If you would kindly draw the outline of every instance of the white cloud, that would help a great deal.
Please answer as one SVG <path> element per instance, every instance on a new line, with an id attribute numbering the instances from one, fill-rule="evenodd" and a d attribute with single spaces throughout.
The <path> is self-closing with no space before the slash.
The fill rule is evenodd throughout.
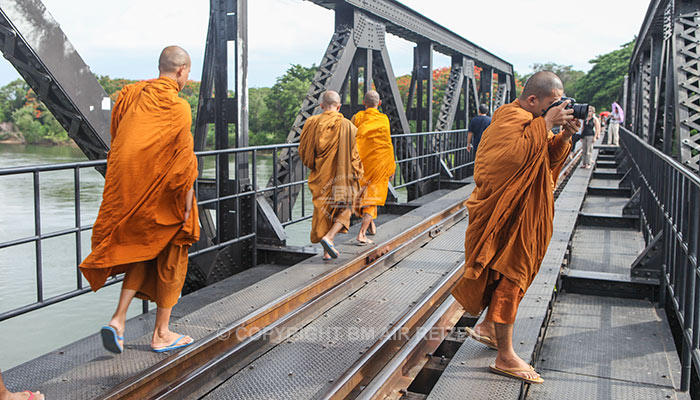
<path id="1" fill-rule="evenodd" d="M 519 73 L 528 73 L 530 64 L 551 61 L 584 70 L 591 68 L 588 61 L 598 55 L 614 50 L 638 33 L 647 8 L 647 2 L 636 0 L 589 0 L 583 5 L 557 0 L 502 0 L 498 1 L 404 0 L 404 4 L 511 63 Z M 148 78 L 154 76 L 157 54 L 167 44 L 180 44 L 193 55 L 192 79 L 199 79 L 208 21 L 208 1 L 170 0 L 121 0 L 117 3 L 91 0 L 42 0 L 47 8 L 62 27 L 69 39 L 94 72 L 99 74 L 136 79 Z M 333 12 L 306 1 L 298 0 L 249 0 L 249 77 L 251 86 L 268 86 L 293 63 L 308 65 L 320 62 L 333 31 L 334 21 Z M 391 36 L 387 41 L 396 75 L 410 73 L 413 44 Z M 0 68 L 0 85 L 19 76 L 5 62 Z M 447 58 L 435 55 L 434 62 L 436 67 L 448 64 Z"/>

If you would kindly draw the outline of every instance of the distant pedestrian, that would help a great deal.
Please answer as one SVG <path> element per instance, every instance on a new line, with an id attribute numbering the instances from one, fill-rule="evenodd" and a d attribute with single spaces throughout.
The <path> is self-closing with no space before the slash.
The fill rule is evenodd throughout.
<path id="1" fill-rule="evenodd" d="M 487 104 L 481 104 L 479 107 L 478 116 L 471 119 L 468 129 L 467 142 L 467 151 L 471 152 L 473 148 L 474 156 L 475 156 L 484 130 L 491 124 L 491 118 L 487 114 L 489 110 Z"/>
<path id="2" fill-rule="evenodd" d="M 44 400 L 45 396 L 39 392 L 34 392 L 27 390 L 28 391 L 18 392 L 14 393 L 9 391 L 5 386 L 3 381 L 1 371 L 0 373 L 0 400 Z"/>
<path id="3" fill-rule="evenodd" d="M 593 143 L 598 138 L 600 130 L 600 126 L 595 115 L 595 109 L 590 105 L 587 118 L 583 121 L 581 134 L 583 159 L 581 167 L 587 169 L 591 167 L 592 157 Z"/>
<path id="4" fill-rule="evenodd" d="M 361 195 L 360 184 L 363 173 L 363 169 L 357 147 L 356 136 L 357 128 L 339 112 L 341 105 L 340 97 L 337 92 L 328 90 L 322 94 L 320 107 L 323 113 L 309 118 L 305 123 L 300 137 L 299 152 L 302 163 L 310 169 L 308 183 L 314 207 L 310 237 L 312 243 L 321 243 L 324 249 L 324 261 L 340 256 L 334 245 L 334 238 L 337 233 L 346 233 L 350 225 L 350 217 Z"/>
<path id="5" fill-rule="evenodd" d="M 610 115 L 609 125 L 608 130 L 608 140 L 607 144 L 611 144 L 617 146 L 619 145 L 619 125 L 624 122 L 624 112 L 619 104 L 613 101 L 612 106 L 612 111 Z"/>

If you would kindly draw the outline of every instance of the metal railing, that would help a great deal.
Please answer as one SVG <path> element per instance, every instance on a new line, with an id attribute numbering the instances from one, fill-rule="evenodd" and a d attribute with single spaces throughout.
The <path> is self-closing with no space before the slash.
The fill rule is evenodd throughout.
<path id="1" fill-rule="evenodd" d="M 698 313 L 700 305 L 700 271 L 698 267 L 698 250 L 700 242 L 700 177 L 669 156 L 646 143 L 627 129 L 620 127 L 620 142 L 629 157 L 640 192 L 640 205 L 643 228 L 647 241 L 661 232 L 663 242 L 664 262 L 661 268 L 660 291 L 659 300 L 662 307 L 669 303 L 678 320 L 682 330 L 681 359 L 682 364 L 681 383 L 681 390 L 687 391 L 690 383 L 691 361 L 695 366 L 696 370 L 700 370 L 700 317 Z"/>
<path id="2" fill-rule="evenodd" d="M 45 165 L 14 167 L 0 169 L 0 178 L 10 176 L 31 177 L 33 188 L 33 204 L 27 207 L 33 207 L 34 225 L 34 234 L 0 242 L 0 255 L 3 250 L 22 245 L 34 244 L 36 301 L 0 313 L 0 322 L 92 291 L 84 283 L 78 266 L 86 254 L 82 245 L 84 233 L 92 229 L 92 223 L 85 223 L 81 215 L 81 171 L 107 166 L 104 160 Z M 309 219 L 313 215 L 307 207 L 311 196 L 304 192 L 309 189 L 306 178 L 270 187 L 258 188 L 258 182 L 267 182 L 274 172 L 279 154 L 286 148 L 296 149 L 299 143 L 196 152 L 199 162 L 204 167 L 196 184 L 198 205 L 202 209 L 221 215 L 223 202 L 235 203 L 235 209 L 240 210 L 243 201 L 265 195 L 270 198 L 277 210 L 277 192 L 297 186 L 300 190 L 301 201 L 296 203 L 293 218 L 283 223 L 283 227 Z M 399 151 L 396 158 L 397 172 L 394 182 L 396 188 L 404 188 L 430 180 L 437 180 L 438 185 L 445 170 L 454 173 L 473 164 L 473 155 L 467 152 L 466 140 L 467 130 L 459 130 L 401 135 L 391 137 L 395 146 L 412 147 L 412 157 L 400 157 Z M 55 171 L 72 171 L 74 215 L 73 227 L 45 232 L 42 227 L 41 192 L 42 174 Z M 73 289 L 47 297 L 45 293 L 42 244 L 45 240 L 73 235 L 75 239 L 75 285 Z M 237 212 L 234 222 L 236 235 L 228 240 L 220 240 L 217 234 L 208 246 L 194 246 L 190 249 L 189 258 L 221 249 L 232 244 L 256 238 L 256 224 L 253 218 L 253 232 L 241 233 L 241 213 Z M 235 182 L 246 181 L 246 184 L 233 184 L 230 191 L 222 191 L 221 172 L 221 165 L 230 165 L 228 179 Z M 410 171 L 402 176 L 399 171 L 415 164 L 420 165 L 422 174 Z M 237 166 L 248 165 L 249 177 L 242 177 Z M 122 276 L 107 279 L 105 287 L 122 281 Z M 305 168 L 301 170 L 305 177 L 307 172 Z M 222 163 L 224 156 L 230 161 Z M 148 308 L 144 302 L 144 313 Z M 208 217 L 200 215 L 200 220 Z M 214 222 L 214 229 L 219 230 Z"/>

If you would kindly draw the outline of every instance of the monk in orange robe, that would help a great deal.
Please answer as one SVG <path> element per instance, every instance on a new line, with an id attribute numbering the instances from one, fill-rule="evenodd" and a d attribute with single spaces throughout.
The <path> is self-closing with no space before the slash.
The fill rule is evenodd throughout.
<path id="1" fill-rule="evenodd" d="M 361 195 L 360 182 L 363 170 L 356 144 L 356 127 L 339 112 L 341 104 L 338 92 L 326 91 L 321 96 L 321 104 L 322 114 L 310 117 L 305 123 L 300 137 L 299 152 L 302 163 L 310 169 L 308 184 L 312 194 L 314 207 L 310 237 L 312 243 L 321 243 L 324 249 L 324 260 L 338 257 L 339 253 L 334 246 L 334 238 L 337 233 L 346 233 L 350 225 L 350 218 L 358 200 Z"/>
<path id="2" fill-rule="evenodd" d="M 191 64 L 190 57 L 184 49 L 172 45 L 162 51 L 159 61 L 160 78 L 124 86 L 112 110 L 111 129 L 111 147 L 108 157 L 103 198 L 92 236 L 92 252 L 79 267 L 94 291 L 102 287 L 109 276 L 125 273 L 118 306 L 110 322 L 101 331 L 104 346 L 108 350 L 117 353 L 123 352 L 124 330 L 128 306 L 134 297 L 154 301 L 157 306 L 156 321 L 151 346 L 156 353 L 190 345 L 194 339 L 170 331 L 168 326 L 172 308 L 176 304 L 185 280 L 188 262 L 188 248 L 199 238 L 199 224 L 193 186 L 198 175 L 197 162 L 193 149 L 190 105 L 177 94 L 187 83 Z"/>
<path id="3" fill-rule="evenodd" d="M 502 106 L 494 113 L 491 125 L 484 132 L 475 161 L 474 176 L 476 187 L 467 202 L 469 221 L 465 239 L 465 273 L 453 291 L 454 296 L 472 315 L 477 315 L 487 306 L 488 310 L 483 321 L 468 333 L 475 339 L 499 351 L 494 365 L 490 366 L 491 371 L 531 383 L 542 383 L 542 379 L 531 366 L 516 354 L 512 345 L 512 333 L 519 302 L 536 276 L 552 235 L 554 206 L 553 192 L 556 179 L 570 149 L 571 137 L 580 127 L 580 122 L 573 118 L 572 111 L 564 108 L 567 102 L 543 112 L 563 95 L 563 86 L 559 78 L 550 71 L 535 73 L 527 82 L 520 97 L 512 103 Z M 562 134 L 554 135 L 550 130 L 557 125 L 563 125 Z"/>
<path id="4" fill-rule="evenodd" d="M 394 154 L 394 150 L 390 135 L 390 122 L 386 115 L 378 111 L 381 101 L 379 93 L 370 89 L 365 95 L 363 103 L 367 109 L 359 112 L 352 117 L 352 122 L 357 128 L 357 146 L 364 170 L 364 174 L 361 182 L 364 192 L 359 205 L 362 222 L 357 238 L 357 243 L 362 246 L 373 242 L 366 237 L 366 233 L 377 217 L 377 206 L 384 205 L 387 197 L 389 182 L 393 176 L 396 168 Z M 375 228 L 373 233 L 377 233 Z"/>

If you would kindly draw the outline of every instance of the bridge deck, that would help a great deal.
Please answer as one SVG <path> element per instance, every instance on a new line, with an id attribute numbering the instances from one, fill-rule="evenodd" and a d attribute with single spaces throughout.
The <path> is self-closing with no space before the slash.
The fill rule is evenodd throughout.
<path id="1" fill-rule="evenodd" d="M 200 341 L 226 326 L 243 320 L 291 293 L 311 285 L 323 276 L 359 258 L 363 258 L 370 252 L 442 211 L 461 203 L 468 197 L 473 186 L 469 185 L 456 190 L 440 192 L 441 196 L 433 195 L 429 204 L 414 204 L 417 208 L 401 216 L 384 215 L 378 222 L 391 220 L 391 224 L 384 224 L 373 239 L 379 245 L 362 247 L 351 244 L 359 227 L 355 224 L 347 235 L 340 235 L 337 247 L 341 255 L 336 261 L 324 262 L 319 255 L 292 266 L 263 265 L 183 297 L 173 311 L 171 329 L 187 334 Z M 107 391 L 167 359 L 171 354 L 158 354 L 150 351 L 150 339 L 155 317 L 153 310 L 148 314 L 130 319 L 127 323 L 125 353 L 118 355 L 107 353 L 103 348 L 98 334 L 91 335 L 77 342 L 4 372 L 3 377 L 9 388 L 38 388 L 50 398 L 63 399 L 90 399 L 104 395 Z M 399 280 L 406 276 L 406 271 L 416 269 L 415 275 L 423 277 L 421 284 L 430 287 L 431 279 L 442 275 L 417 265 L 425 263 L 427 258 L 410 259 L 383 278 L 389 280 L 388 285 L 403 288 Z M 387 303 L 374 314 L 378 318 L 392 318 L 392 313 L 401 311 L 400 303 L 414 301 L 403 298 Z M 453 264 L 461 256 L 461 252 L 442 252 L 432 249 L 432 256 L 440 255 L 436 268 Z M 352 325 L 353 320 L 340 318 L 339 322 Z M 408 286 L 417 284 L 411 280 L 405 282 Z M 105 310 L 106 319 L 113 310 Z"/>

